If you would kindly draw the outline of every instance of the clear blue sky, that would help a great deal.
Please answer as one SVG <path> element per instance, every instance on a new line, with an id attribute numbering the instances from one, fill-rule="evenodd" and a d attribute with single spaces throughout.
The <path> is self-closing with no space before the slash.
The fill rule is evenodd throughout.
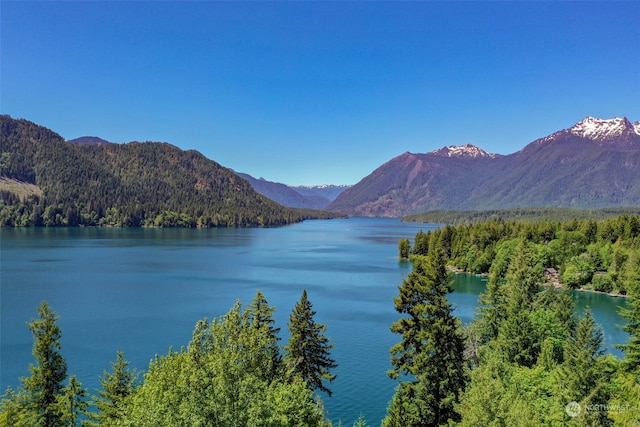
<path id="1" fill-rule="evenodd" d="M 425 153 L 445 145 L 471 143 L 491 152 L 507 154 L 517 151 L 531 141 L 570 126 L 587 116 L 606 118 L 625 115 L 632 121 L 640 120 L 640 2 L 151 2 L 0 2 L 1 25 L 1 113 L 34 121 L 52 129 L 68 139 L 91 134 L 117 143 L 138 140 L 166 141 L 185 149 L 195 149 L 223 165 L 254 176 L 289 184 L 353 184 L 393 157 L 407 151 Z"/>

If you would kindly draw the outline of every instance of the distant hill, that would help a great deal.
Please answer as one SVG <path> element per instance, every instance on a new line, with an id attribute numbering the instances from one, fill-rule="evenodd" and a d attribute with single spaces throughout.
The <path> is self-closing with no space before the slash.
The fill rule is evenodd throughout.
<path id="1" fill-rule="evenodd" d="M 329 201 L 330 202 L 334 200 L 341 194 L 346 190 L 352 186 L 350 185 L 315 185 L 313 186 L 291 186 L 294 190 L 305 196 L 310 197 L 320 197 Z"/>
<path id="2" fill-rule="evenodd" d="M 262 178 L 257 179 L 252 176 L 245 173 L 239 173 L 237 174 L 249 182 L 257 192 L 285 206 L 295 208 L 323 209 L 328 205 L 341 193 L 350 186 L 345 185 L 341 186 L 329 185 L 307 186 L 290 186 L 285 184 L 268 181 Z"/>
<path id="3" fill-rule="evenodd" d="M 442 224 L 451 224 L 455 225 L 494 221 L 516 222 L 521 221 L 552 221 L 556 222 L 587 219 L 596 220 L 601 220 L 613 218 L 623 215 L 640 215 L 640 207 L 616 207 L 592 209 L 555 208 L 549 207 L 533 207 L 529 208 L 520 208 L 497 210 L 475 211 L 434 211 L 403 217 L 401 221 L 414 222 L 420 222 Z"/>
<path id="4" fill-rule="evenodd" d="M 559 131 L 531 143 L 518 152 L 505 156 L 488 153 L 472 145 L 446 147 L 426 154 L 405 153 L 389 161 L 336 198 L 326 209 L 351 215 L 395 217 L 436 210 L 478 210 L 514 208 L 536 206 L 590 208 L 640 206 L 640 122 L 632 123 L 625 118 L 605 120 L 589 117 L 569 128 Z"/>
<path id="5" fill-rule="evenodd" d="M 3 114 L 0 118 L 1 153 L 0 165 L 0 217 L 0 226 L 19 225 L 96 225 L 209 227 L 216 226 L 275 226 L 301 221 L 306 218 L 330 216 L 324 212 L 295 210 L 280 205 L 254 191 L 250 184 L 230 170 L 192 150 L 184 151 L 168 143 L 142 142 L 114 144 L 98 139 L 83 139 L 67 142 L 57 133 L 24 119 L 15 119 Z M 24 191 L 36 185 L 38 190 Z"/>
<path id="6" fill-rule="evenodd" d="M 112 143 L 101 138 L 94 136 L 85 136 L 81 137 L 66 141 L 69 143 L 77 145 L 99 145 L 110 144 Z"/>

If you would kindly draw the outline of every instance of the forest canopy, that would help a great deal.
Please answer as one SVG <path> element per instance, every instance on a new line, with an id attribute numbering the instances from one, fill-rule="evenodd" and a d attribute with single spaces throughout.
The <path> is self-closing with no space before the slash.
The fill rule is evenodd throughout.
<path id="1" fill-rule="evenodd" d="M 536 264 L 536 273 L 541 281 L 547 281 L 553 285 L 563 284 L 570 287 L 624 295 L 628 293 L 630 282 L 635 267 L 634 260 L 640 256 L 640 216 L 625 214 L 609 219 L 598 221 L 594 219 L 574 219 L 562 221 L 492 221 L 467 223 L 456 226 L 448 225 L 425 233 L 419 232 L 415 237 L 413 246 L 407 249 L 406 242 L 403 246 L 402 255 L 427 255 L 433 246 L 442 242 L 447 262 L 453 268 L 475 274 L 488 274 L 495 280 L 503 280 L 515 248 L 520 241 L 526 241 L 530 247 Z"/>

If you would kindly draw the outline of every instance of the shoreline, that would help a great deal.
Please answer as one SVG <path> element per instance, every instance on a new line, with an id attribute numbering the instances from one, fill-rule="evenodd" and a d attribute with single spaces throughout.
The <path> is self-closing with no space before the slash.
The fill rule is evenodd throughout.
<path id="1" fill-rule="evenodd" d="M 611 292 L 598 291 L 589 289 L 582 288 L 578 288 L 570 289 L 563 284 L 559 282 L 552 282 L 548 281 L 540 285 L 542 286 L 552 286 L 556 288 L 567 289 L 582 292 L 589 293 L 600 294 L 615 298 L 628 298 L 628 294 L 623 294 Z M 447 270 L 455 274 L 467 274 L 482 277 L 489 277 L 489 273 L 482 273 L 478 274 L 465 271 L 452 266 L 446 266 Z"/>

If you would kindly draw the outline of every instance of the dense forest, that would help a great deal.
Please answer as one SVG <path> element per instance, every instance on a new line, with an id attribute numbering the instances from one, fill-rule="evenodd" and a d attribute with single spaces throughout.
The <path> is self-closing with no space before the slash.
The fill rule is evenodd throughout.
<path id="1" fill-rule="evenodd" d="M 456 269 L 477 274 L 489 274 L 493 281 L 504 280 L 510 258 L 519 242 L 524 240 L 529 246 L 535 261 L 540 282 L 544 280 L 557 285 L 561 283 L 569 287 L 624 295 L 628 293 L 628 276 L 633 275 L 634 263 L 640 256 L 640 215 L 621 215 L 614 218 L 598 221 L 594 219 L 575 219 L 564 221 L 492 221 L 462 224 L 457 226 L 447 226 L 425 233 L 421 232 L 416 235 L 413 248 L 407 239 L 399 243 L 400 257 L 408 257 L 412 255 L 426 255 L 435 243 L 442 241 L 447 263 Z"/>
<path id="2" fill-rule="evenodd" d="M 633 215 L 640 215 L 640 207 L 616 207 L 593 209 L 583 209 L 548 207 L 530 207 L 526 208 L 500 209 L 473 211 L 432 211 L 403 217 L 402 221 L 457 225 L 480 222 L 497 221 L 564 221 L 576 219 L 592 219 L 597 220 L 613 218 L 624 214 Z"/>
<path id="3" fill-rule="evenodd" d="M 578 220 L 556 223 L 493 222 L 444 228 L 417 235 L 413 247 L 405 239 L 398 246 L 412 258 L 413 270 L 399 286 L 393 304 L 400 317 L 390 327 L 399 342 L 391 347 L 389 377 L 399 382 L 381 425 L 385 427 L 436 426 L 632 426 L 640 422 L 640 218 L 627 215 L 604 221 Z M 332 345 L 325 326 L 315 322 L 313 307 L 305 290 L 289 316 L 287 345 L 282 345 L 272 314 L 275 309 L 258 290 L 254 300 L 243 309 L 239 301 L 219 319 L 197 321 L 189 346 L 154 358 L 142 376 L 129 368 L 123 354 L 118 352 L 111 368 L 100 377 L 101 390 L 90 396 L 75 375 L 67 376 L 66 363 L 60 348 L 61 329 L 56 324 L 58 317 L 45 301 L 38 309 L 39 317 L 28 324 L 34 338 L 33 354 L 35 362 L 17 390 L 8 389 L 0 401 L 0 424 L 11 426 L 329 426 L 318 392 L 331 396 L 330 385 L 337 362 L 331 356 Z M 542 268 L 549 259 L 566 261 L 565 274 L 577 257 L 599 256 L 615 287 L 628 295 L 628 303 L 621 313 L 628 322 L 623 327 L 630 340 L 621 346 L 622 360 L 604 353 L 602 332 L 588 309 L 577 314 L 569 289 L 543 285 Z M 447 298 L 452 282 L 448 264 L 474 258 L 467 254 L 473 245 L 487 251 L 489 278 L 487 289 L 481 294 L 475 319 L 462 326 Z M 353 426 L 367 426 L 367 421 L 361 417 Z"/>
<path id="4" fill-rule="evenodd" d="M 308 218 L 331 217 L 327 212 L 286 208 L 255 192 L 250 184 L 228 169 L 192 150 L 185 151 L 166 143 L 136 142 L 125 144 L 79 145 L 69 143 L 53 131 L 23 119 L 17 120 L 5 115 L 0 115 L 1 152 L 0 157 L 0 211 L 0 226 L 95 226 L 216 227 L 277 226 L 301 221 Z M 19 191 L 21 187 L 33 189 L 36 185 L 37 191 Z"/>
<path id="5" fill-rule="evenodd" d="M 410 315 L 403 325 L 404 345 L 397 348 L 410 356 L 408 366 L 416 366 L 409 388 L 398 388 L 384 426 L 460 425 L 465 426 L 627 426 L 640 424 L 640 220 L 638 216 L 624 215 L 607 221 L 575 220 L 561 222 L 490 222 L 446 227 L 417 235 L 412 249 L 409 240 L 399 242 L 400 256 L 411 256 L 415 269 L 402 284 L 396 305 Z M 623 360 L 604 354 L 602 332 L 588 309 L 577 315 L 568 288 L 542 285 L 544 267 L 559 266 L 562 278 L 572 286 L 585 285 L 610 287 L 629 296 L 628 306 L 620 312 L 628 323 L 622 327 L 629 335 L 629 343 L 619 346 L 625 355 Z M 435 291 L 448 281 L 442 273 L 445 264 L 489 274 L 487 289 L 481 294 L 475 319 L 460 332 L 448 321 L 450 310 Z M 459 351 L 450 350 L 454 344 L 459 347 L 461 336 L 464 341 L 464 375 L 460 376 Z M 431 358 L 431 369 L 418 365 Z M 602 280 L 592 273 L 594 269 L 602 269 Z M 440 374 L 426 378 L 423 374 L 439 370 Z"/>

